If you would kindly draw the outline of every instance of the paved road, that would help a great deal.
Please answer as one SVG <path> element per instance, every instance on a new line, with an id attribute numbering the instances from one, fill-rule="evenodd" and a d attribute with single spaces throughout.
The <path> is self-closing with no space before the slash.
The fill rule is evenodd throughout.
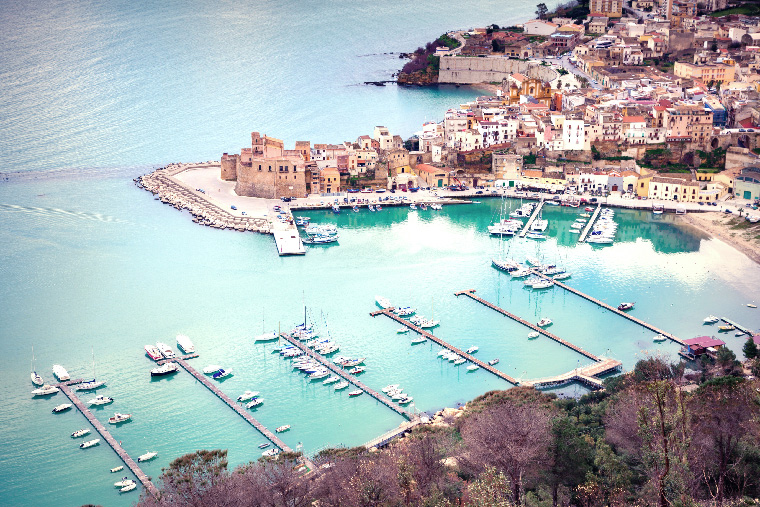
<path id="1" fill-rule="evenodd" d="M 567 71 L 573 73 L 577 77 L 586 79 L 590 87 L 599 90 L 603 90 L 602 86 L 598 84 L 594 84 L 593 79 L 587 74 L 570 62 L 570 55 L 559 57 L 560 58 L 548 58 L 544 60 L 549 63 L 561 67 Z"/>

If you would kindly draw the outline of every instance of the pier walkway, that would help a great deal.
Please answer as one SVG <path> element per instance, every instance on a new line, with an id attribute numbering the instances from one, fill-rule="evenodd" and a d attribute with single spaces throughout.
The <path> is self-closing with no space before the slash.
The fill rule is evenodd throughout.
<path id="1" fill-rule="evenodd" d="M 475 291 L 473 288 L 455 293 L 455 296 L 465 295 L 482 304 L 537 332 L 573 350 L 586 357 L 595 361 L 600 361 L 599 357 L 551 333 L 540 327 L 527 321 L 479 297 L 474 295 Z"/>
<path id="2" fill-rule="evenodd" d="M 598 217 L 601 211 L 601 204 L 599 204 L 578 238 L 578 242 L 585 242 L 586 238 L 592 227 L 594 223 Z"/>
<path id="3" fill-rule="evenodd" d="M 538 379 L 523 381 L 520 385 L 531 386 L 537 388 L 548 388 L 560 386 L 575 381 L 581 382 L 594 389 L 603 389 L 603 381 L 596 377 L 600 375 L 620 370 L 622 366 L 621 362 L 617 360 L 600 358 L 599 361 L 590 365 L 572 370 L 569 372 L 555 376 Z"/>
<path id="4" fill-rule="evenodd" d="M 277 249 L 279 255 L 304 255 L 306 251 L 298 230 L 295 225 L 288 225 L 273 221 L 271 226 Z"/>
<path id="5" fill-rule="evenodd" d="M 101 436 L 110 446 L 141 483 L 144 488 L 153 496 L 157 496 L 159 492 L 148 476 L 143 472 L 137 464 L 122 447 L 110 433 L 106 428 L 92 413 L 71 389 L 70 385 L 81 382 L 81 378 L 80 380 L 61 383 L 56 385 L 69 399 L 86 418 Z"/>
<path id="6" fill-rule="evenodd" d="M 391 308 L 386 309 L 373 312 L 369 314 L 374 317 L 378 315 L 384 315 L 409 328 L 424 337 L 454 352 L 469 361 L 492 374 L 514 385 L 518 385 L 519 381 L 501 371 L 465 352 L 457 348 L 443 340 L 427 332 L 423 329 L 400 317 L 393 313 Z"/>
<path id="7" fill-rule="evenodd" d="M 541 199 L 535 208 L 533 212 L 523 228 L 519 233 L 519 237 L 524 237 L 530 229 L 530 227 L 539 214 L 544 204 L 544 199 Z"/>
<path id="8" fill-rule="evenodd" d="M 721 320 L 726 323 L 732 325 L 739 331 L 751 337 L 755 335 L 754 331 L 724 317 L 721 317 L 720 321 Z"/>
<path id="9" fill-rule="evenodd" d="M 339 367 L 298 340 L 285 333 L 280 333 L 281 337 L 299 349 L 305 354 L 321 363 L 331 371 L 357 387 L 381 403 L 404 417 L 409 421 L 417 419 L 401 406 L 395 403 L 389 398 L 365 385 L 354 376 L 349 374 L 343 369 Z"/>
<path id="10" fill-rule="evenodd" d="M 383 447 L 395 439 L 410 431 L 421 422 L 419 418 L 415 419 L 415 420 L 402 423 L 399 427 L 393 429 L 375 438 L 364 444 L 364 447 L 369 450 L 373 448 L 379 448 Z"/>
<path id="11" fill-rule="evenodd" d="M 244 406 L 238 404 L 230 398 L 208 379 L 208 377 L 200 373 L 191 366 L 182 358 L 171 359 L 178 364 L 207 388 L 238 414 L 255 428 L 271 442 L 285 452 L 293 453 L 293 450 L 289 447 L 273 433 L 256 419 L 246 410 Z"/>
<path id="12" fill-rule="evenodd" d="M 580 291 L 569 286 L 548 276 L 543 274 L 536 270 L 532 270 L 534 274 L 542 278 L 553 281 L 555 285 L 560 287 L 600 306 L 645 328 L 655 332 L 684 347 L 684 342 L 672 334 L 660 329 L 655 326 L 633 316 Z"/>

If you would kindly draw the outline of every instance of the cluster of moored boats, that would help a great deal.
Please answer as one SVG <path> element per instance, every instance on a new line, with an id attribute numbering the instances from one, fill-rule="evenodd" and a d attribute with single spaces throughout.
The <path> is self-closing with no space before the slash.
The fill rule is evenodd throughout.
<path id="1" fill-rule="evenodd" d="M 154 345 L 145 345 L 144 349 L 148 357 L 155 361 L 170 360 L 175 359 L 177 356 L 173 349 L 167 344 L 163 342 L 158 342 Z M 172 361 L 169 361 L 157 367 L 150 370 L 151 377 L 157 377 L 169 375 L 178 372 L 178 365 Z M 189 337 L 179 334 L 176 338 L 177 344 L 180 350 L 187 354 L 195 354 L 195 348 Z"/>
<path id="2" fill-rule="evenodd" d="M 386 298 L 382 296 L 376 296 L 375 301 L 378 306 L 383 309 L 390 309 L 397 315 L 404 318 L 408 317 L 409 322 L 422 329 L 428 329 L 437 327 L 441 322 L 432 318 L 428 319 L 420 315 L 416 315 L 416 309 L 409 306 L 402 306 L 396 307 Z M 400 334 L 406 333 L 410 330 L 404 326 L 396 331 Z M 421 343 L 424 339 L 422 340 L 417 340 L 413 343 Z"/>
<path id="3" fill-rule="evenodd" d="M 396 403 L 400 405 L 406 405 L 412 402 L 414 398 L 403 392 L 403 388 L 400 387 L 400 384 L 392 384 L 383 388 L 382 391 L 384 393 L 392 400 Z"/>
<path id="4" fill-rule="evenodd" d="M 563 280 L 571 277 L 571 273 L 565 269 L 555 264 L 542 264 L 536 257 L 528 257 L 525 265 L 513 259 L 492 259 L 492 265 L 496 268 L 507 273 L 514 279 L 524 279 L 524 285 L 534 290 L 538 290 L 547 289 L 553 287 L 555 280 Z"/>
<path id="5" fill-rule="evenodd" d="M 614 216 L 615 212 L 611 209 L 601 209 L 598 219 L 594 223 L 590 232 L 586 239 L 587 243 L 606 245 L 613 243 L 617 232 L 617 224 L 614 220 Z M 587 210 L 593 208 L 586 208 Z"/>
<path id="6" fill-rule="evenodd" d="M 338 242 L 339 236 L 338 231 L 336 226 L 332 224 L 322 224 L 320 225 L 308 223 L 308 217 L 298 217 L 296 224 L 300 223 L 306 226 L 304 231 L 308 237 L 302 241 L 307 244 L 325 244 Z"/>

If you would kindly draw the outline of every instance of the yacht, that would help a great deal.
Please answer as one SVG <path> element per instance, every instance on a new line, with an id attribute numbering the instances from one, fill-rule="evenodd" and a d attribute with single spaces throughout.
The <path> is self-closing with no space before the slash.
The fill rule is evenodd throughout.
<path id="1" fill-rule="evenodd" d="M 487 227 L 488 230 L 491 235 L 506 236 L 511 236 L 515 234 L 520 230 L 521 226 L 516 226 L 501 224 L 494 224 Z"/>
<path id="2" fill-rule="evenodd" d="M 303 240 L 303 243 L 308 244 L 323 244 L 336 243 L 339 239 L 339 235 L 335 234 L 333 235 L 315 235 Z"/>
<path id="3" fill-rule="evenodd" d="M 497 358 L 487 362 L 491 366 L 493 366 L 499 363 L 499 359 Z"/>
<path id="4" fill-rule="evenodd" d="M 471 372 L 476 370 L 479 369 L 479 366 L 475 364 L 474 364 L 467 367 L 468 372 Z"/>
<path id="5" fill-rule="evenodd" d="M 552 278 L 557 281 L 566 279 L 571 277 L 571 273 L 567 272 L 563 272 L 565 273 L 560 273 L 556 275 L 555 274 Z"/>
<path id="6" fill-rule="evenodd" d="M 397 390 L 400 386 L 400 384 L 392 384 L 382 388 L 382 392 L 386 393 L 386 394 L 392 391 Z"/>
<path id="7" fill-rule="evenodd" d="M 55 376 L 58 380 L 62 382 L 70 380 L 70 376 L 64 367 L 60 365 L 54 364 L 52 369 Z"/>
<path id="8" fill-rule="evenodd" d="M 412 315 L 417 312 L 414 308 L 407 306 L 408 307 L 396 308 L 392 311 L 398 315 L 403 317 Z"/>
<path id="9" fill-rule="evenodd" d="M 241 395 L 237 398 L 237 401 L 241 402 L 245 402 L 257 397 L 260 393 L 257 391 L 253 391 L 247 390 Z"/>
<path id="10" fill-rule="evenodd" d="M 157 452 L 148 452 L 142 455 L 141 455 L 137 458 L 137 462 L 143 462 L 148 461 L 155 458 L 157 456 Z"/>
<path id="11" fill-rule="evenodd" d="M 262 404 L 263 404 L 264 400 L 260 398 L 255 398 L 247 404 L 246 407 L 248 409 L 254 408 Z"/>
<path id="12" fill-rule="evenodd" d="M 527 268 L 522 268 L 524 269 L 519 269 L 510 273 L 511 277 L 516 279 L 521 278 L 523 278 L 532 274 L 531 270 Z"/>
<path id="13" fill-rule="evenodd" d="M 336 375 L 333 375 L 323 381 L 323 385 L 329 385 L 340 381 L 340 377 Z"/>
<path id="14" fill-rule="evenodd" d="M 93 378 L 92 380 L 80 383 L 75 386 L 75 390 L 80 391 L 87 391 L 94 390 L 105 385 L 105 381 L 97 381 Z"/>
<path id="15" fill-rule="evenodd" d="M 144 348 L 146 353 L 151 360 L 157 361 L 163 359 L 163 355 L 157 347 L 153 345 L 145 345 Z"/>
<path id="16" fill-rule="evenodd" d="M 60 413 L 68 410 L 72 408 L 73 405 L 69 403 L 65 403 L 55 407 L 52 411 L 54 413 Z"/>
<path id="17" fill-rule="evenodd" d="M 163 376 L 172 374 L 178 372 L 178 367 L 175 363 L 171 362 L 158 367 L 151 370 L 150 372 L 151 376 Z"/>
<path id="18" fill-rule="evenodd" d="M 380 308 L 384 309 L 391 308 L 392 306 L 391 302 L 386 298 L 382 296 L 376 296 L 376 300 L 375 298 L 376 303 Z"/>
<path id="19" fill-rule="evenodd" d="M 511 259 L 492 259 L 492 265 L 498 269 L 506 272 L 510 274 L 521 269 L 520 264 L 515 261 Z"/>
<path id="20" fill-rule="evenodd" d="M 329 345 L 318 348 L 316 351 L 322 355 L 328 355 L 338 351 L 339 350 L 339 346 L 335 344 L 329 344 Z"/>
<path id="21" fill-rule="evenodd" d="M 654 342 L 662 342 L 666 341 L 667 338 L 663 335 L 661 334 L 657 334 L 653 339 Z"/>
<path id="22" fill-rule="evenodd" d="M 350 395 L 348 396 L 354 397 L 359 396 L 363 394 L 363 391 L 359 389 L 347 393 Z"/>
<path id="23" fill-rule="evenodd" d="M 75 431 L 71 434 L 71 438 L 78 438 L 86 435 L 90 433 L 90 429 L 86 428 Z"/>
<path id="24" fill-rule="evenodd" d="M 120 466 L 118 466 L 111 469 L 110 470 L 111 473 L 119 472 L 119 471 L 123 470 L 124 466 L 122 465 Z"/>
<path id="25" fill-rule="evenodd" d="M 281 433 L 290 430 L 291 426 L 289 425 L 284 425 L 277 428 L 276 427 L 276 432 L 279 433 Z"/>
<path id="26" fill-rule="evenodd" d="M 552 320 L 548 318 L 542 318 L 537 324 L 537 326 L 542 328 L 547 327 L 553 324 Z"/>
<path id="27" fill-rule="evenodd" d="M 219 380 L 227 377 L 231 375 L 232 373 L 232 369 L 227 370 L 223 369 L 219 369 L 218 371 L 212 374 L 212 376 L 215 380 Z"/>
<path id="28" fill-rule="evenodd" d="M 536 331 L 533 331 L 528 334 L 528 338 L 531 339 L 535 339 L 539 337 L 540 333 Z"/>
<path id="29" fill-rule="evenodd" d="M 537 290 L 540 289 L 546 289 L 551 287 L 555 284 L 552 280 L 548 280 L 544 279 L 539 281 L 532 284 L 531 285 L 532 288 Z"/>
<path id="30" fill-rule="evenodd" d="M 341 381 L 341 382 L 335 385 L 334 390 L 341 390 L 346 388 L 349 387 L 349 383 L 346 381 Z"/>
<path id="31" fill-rule="evenodd" d="M 266 342 L 276 340 L 280 337 L 279 336 L 276 332 L 272 331 L 274 332 L 266 333 L 262 334 L 255 337 L 255 342 Z"/>
<path id="32" fill-rule="evenodd" d="M 631 302 L 623 302 L 616 308 L 620 311 L 626 311 L 634 308 L 635 303 Z"/>
<path id="33" fill-rule="evenodd" d="M 406 327 L 403 327 L 396 330 L 397 334 L 404 334 L 409 332 L 410 330 L 410 329 Z"/>
<path id="34" fill-rule="evenodd" d="M 98 445 L 100 441 L 99 437 L 98 439 L 95 439 L 83 442 L 78 446 L 82 449 L 84 449 L 89 448 Z"/>
<path id="35" fill-rule="evenodd" d="M 537 231 L 542 232 L 546 230 L 548 226 L 548 220 L 540 218 L 538 218 L 531 224 L 530 231 Z"/>
<path id="36" fill-rule="evenodd" d="M 36 371 L 34 367 L 34 355 L 33 346 L 32 349 L 31 373 L 30 375 L 31 379 L 31 380 L 34 385 L 41 386 L 45 383 L 43 379 Z"/>
<path id="37" fill-rule="evenodd" d="M 360 365 L 364 362 L 366 358 L 361 358 L 357 359 L 344 359 L 338 363 L 341 366 L 345 368 L 348 367 L 352 367 Z"/>
<path id="38" fill-rule="evenodd" d="M 101 395 L 99 395 L 94 398 L 88 401 L 88 405 L 92 405 L 97 406 L 109 404 L 113 402 L 114 400 L 113 398 Z"/>
<path id="39" fill-rule="evenodd" d="M 114 483 L 114 487 L 119 488 L 123 487 L 127 484 L 133 482 L 132 480 L 128 479 L 128 477 L 124 477 L 121 481 L 118 481 Z"/>
<path id="40" fill-rule="evenodd" d="M 326 369 L 319 370 L 313 373 L 309 374 L 307 378 L 311 380 L 317 380 L 322 379 L 330 375 L 330 372 L 325 368 Z"/>
<path id="41" fill-rule="evenodd" d="M 411 344 L 414 345 L 418 344 L 423 343 L 427 340 L 425 337 L 421 336 L 416 338 L 411 341 Z"/>
<path id="42" fill-rule="evenodd" d="M 353 368 L 347 372 L 353 375 L 356 375 L 362 373 L 365 371 L 366 371 L 366 367 L 362 366 L 358 366 Z"/>
<path id="43" fill-rule="evenodd" d="M 413 400 L 414 399 L 410 396 L 406 395 L 399 399 L 397 403 L 401 405 L 405 405 L 411 403 Z"/>
<path id="44" fill-rule="evenodd" d="M 713 315 L 710 315 L 704 319 L 703 322 L 703 323 L 708 324 L 712 324 L 717 323 L 720 319 L 717 317 Z"/>
<path id="45" fill-rule="evenodd" d="M 319 225 L 315 224 L 311 224 L 306 228 L 304 232 L 308 235 L 337 235 L 338 231 L 336 226 L 332 224 L 325 224 Z"/>
<path id="46" fill-rule="evenodd" d="M 176 341 L 179 349 L 180 349 L 186 354 L 191 354 L 195 353 L 195 349 L 193 344 L 189 337 L 185 335 L 180 334 L 176 336 Z"/>
<path id="47" fill-rule="evenodd" d="M 719 332 L 726 332 L 731 331 L 736 329 L 735 326 L 734 326 L 730 324 L 726 324 L 728 325 L 723 325 L 718 327 Z"/>
<path id="48" fill-rule="evenodd" d="M 31 392 L 33 396 L 45 396 L 57 393 L 60 389 L 57 387 L 49 385 L 44 385 L 37 389 L 36 389 Z"/>
<path id="49" fill-rule="evenodd" d="M 157 341 L 156 346 L 166 358 L 174 358 L 175 354 L 173 350 L 166 344 L 162 342 L 158 342 Z"/>
<path id="50" fill-rule="evenodd" d="M 465 363 L 466 361 L 465 359 L 460 357 L 460 358 L 457 359 L 452 363 L 456 366 L 460 365 Z"/>
<path id="51" fill-rule="evenodd" d="M 131 414 L 122 414 L 117 412 L 114 416 L 109 418 L 108 422 L 110 423 L 108 424 L 117 424 L 128 421 L 132 418 Z"/>
<path id="52" fill-rule="evenodd" d="M 475 346 L 469 347 L 466 351 L 467 354 L 471 354 L 476 353 L 479 349 L 479 347 Z"/>
<path id="53" fill-rule="evenodd" d="M 203 370 L 202 370 L 204 374 L 210 375 L 220 370 L 222 367 L 218 365 L 211 365 L 204 367 Z"/>

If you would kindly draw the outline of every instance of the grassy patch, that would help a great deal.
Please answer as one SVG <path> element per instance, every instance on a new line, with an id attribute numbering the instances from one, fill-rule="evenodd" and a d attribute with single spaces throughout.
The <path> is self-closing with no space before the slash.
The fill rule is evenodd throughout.
<path id="1" fill-rule="evenodd" d="M 734 14 L 742 14 L 751 16 L 760 13 L 760 7 L 754 4 L 743 4 L 743 5 L 711 13 L 709 16 L 714 17 L 720 17 L 729 15 Z"/>

